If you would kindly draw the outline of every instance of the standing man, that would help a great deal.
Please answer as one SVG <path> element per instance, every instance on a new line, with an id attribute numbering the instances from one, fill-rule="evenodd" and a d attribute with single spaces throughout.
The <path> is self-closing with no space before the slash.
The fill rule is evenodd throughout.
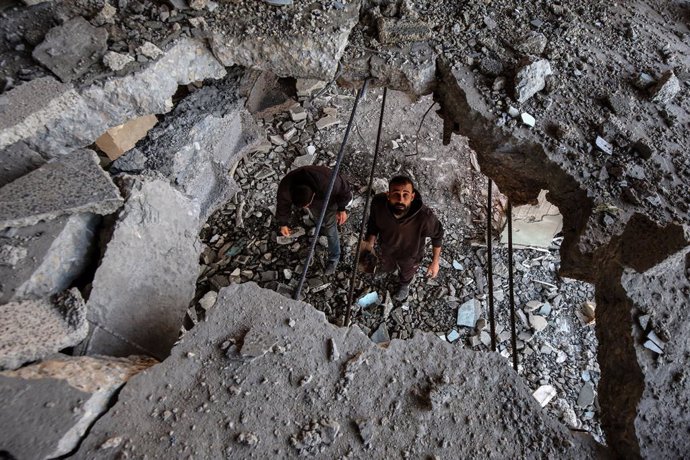
<path id="1" fill-rule="evenodd" d="M 432 261 L 427 270 L 427 276 L 434 278 L 438 275 L 443 231 L 442 225 L 431 210 L 423 204 L 420 194 L 415 191 L 413 181 L 407 176 L 396 176 L 389 181 L 389 191 L 375 196 L 372 201 L 367 230 L 363 246 L 371 251 L 378 240 L 381 259 L 380 269 L 384 272 L 391 272 L 399 267 L 399 286 L 394 298 L 400 302 L 409 295 L 409 286 L 424 255 L 425 238 L 431 238 L 432 248 Z"/>
<path id="2" fill-rule="evenodd" d="M 314 219 L 318 219 L 321 211 L 332 173 L 330 167 L 310 165 L 298 168 L 288 173 L 281 181 L 278 188 L 277 197 L 276 218 L 281 235 L 289 236 L 291 232 L 288 226 L 291 210 L 291 205 L 310 211 Z M 343 225 L 347 219 L 346 207 L 351 200 L 352 196 L 349 185 L 339 174 L 333 188 L 322 226 L 328 240 L 328 262 L 324 271 L 328 275 L 335 273 L 340 257 L 340 245 L 337 225 Z"/>

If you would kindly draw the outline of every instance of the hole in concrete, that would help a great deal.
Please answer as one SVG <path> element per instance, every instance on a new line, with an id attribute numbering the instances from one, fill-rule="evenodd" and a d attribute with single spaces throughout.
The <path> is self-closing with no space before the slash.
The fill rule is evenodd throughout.
<path id="1" fill-rule="evenodd" d="M 476 158 L 464 138 L 454 136 L 449 146 L 442 146 L 442 121 L 434 115 L 421 119 L 433 101 L 430 96 L 413 102 L 403 93 L 389 92 L 379 164 L 375 174 L 377 191 L 387 190 L 387 180 L 395 174 L 410 174 L 423 198 L 444 224 L 443 265 L 439 277 L 430 281 L 423 276 L 430 259 L 430 248 L 414 282 L 411 297 L 404 303 L 385 301 L 397 284 L 393 275 L 360 275 L 355 298 L 376 290 L 383 304 L 356 312 L 354 322 L 370 336 L 383 325 L 392 339 L 408 339 L 417 331 L 433 332 L 471 350 L 489 351 L 488 329 L 483 332 L 456 325 L 458 308 L 468 300 L 476 299 L 482 304 L 482 318 L 487 319 L 485 226 L 487 178 L 480 172 Z M 234 177 L 241 190 L 209 219 L 200 236 L 207 246 L 202 255 L 202 274 L 198 281 L 196 300 L 229 284 L 251 281 L 290 296 L 297 282 L 308 246 L 306 237 L 287 247 L 275 244 L 276 228 L 272 215 L 278 183 L 287 172 L 298 165 L 313 163 L 333 166 L 354 99 L 352 92 L 334 87 L 310 103 L 307 121 L 299 126 L 285 109 L 277 111 L 263 123 L 269 140 L 237 166 Z M 559 277 L 561 237 L 553 239 L 554 229 L 544 250 L 515 249 L 516 305 L 525 321 L 518 324 L 520 372 L 534 391 L 544 385 L 553 385 L 557 396 L 545 407 L 574 429 L 586 429 L 602 440 L 594 394 L 599 375 L 596 353 L 597 342 L 591 325 L 583 325 L 576 314 L 582 304 L 595 298 L 592 285 Z M 352 184 L 355 199 L 348 220 L 340 232 L 343 257 L 335 276 L 324 276 L 326 243 L 319 244 L 307 281 L 304 300 L 324 312 L 331 322 L 338 322 L 343 314 L 358 232 L 364 209 L 365 190 L 372 159 L 381 100 L 381 90 L 371 90 L 361 105 L 347 147 L 341 172 Z M 509 327 L 506 248 L 494 249 L 494 276 L 501 354 L 509 357 Z M 507 201 L 504 196 L 494 192 L 494 229 L 500 226 Z M 341 124 L 318 130 L 315 122 L 332 114 L 334 109 Z M 204 308 L 191 309 L 186 327 L 204 317 Z M 293 211 L 291 227 L 309 227 L 300 213 Z M 550 208 L 543 193 L 541 204 Z M 558 214 L 553 209 L 544 215 Z"/>

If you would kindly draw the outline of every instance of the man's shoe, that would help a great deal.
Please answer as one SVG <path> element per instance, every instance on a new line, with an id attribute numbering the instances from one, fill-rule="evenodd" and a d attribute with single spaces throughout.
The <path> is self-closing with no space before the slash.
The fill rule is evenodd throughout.
<path id="1" fill-rule="evenodd" d="M 394 300 L 399 301 L 403 301 L 408 297 L 409 293 L 409 284 L 400 284 L 400 285 L 397 291 L 393 296 Z"/>
<path id="2" fill-rule="evenodd" d="M 327 275 L 333 275 L 336 271 L 336 267 L 337 269 L 338 262 L 333 261 L 329 261 L 326 266 L 324 270 L 324 274 Z"/>

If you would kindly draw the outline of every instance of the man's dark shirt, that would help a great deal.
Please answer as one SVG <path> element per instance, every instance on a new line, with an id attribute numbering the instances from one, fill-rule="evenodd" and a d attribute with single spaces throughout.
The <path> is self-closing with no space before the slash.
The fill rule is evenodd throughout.
<path id="1" fill-rule="evenodd" d="M 408 212 L 404 217 L 397 219 L 388 205 L 388 199 L 386 194 L 382 193 L 375 196 L 372 201 L 366 236 L 375 235 L 384 256 L 397 260 L 412 260 L 416 262 L 421 261 L 424 255 L 425 238 L 430 237 L 433 247 L 442 247 L 443 229 L 441 224 L 434 214 L 432 210 L 423 204 L 420 194 L 417 192 Z"/>
<path id="2" fill-rule="evenodd" d="M 292 199 L 291 190 L 296 186 L 301 185 L 305 185 L 312 189 L 315 194 L 314 199 L 309 206 L 310 209 L 320 211 L 330 182 L 332 171 L 329 167 L 312 165 L 298 168 L 287 174 L 281 181 L 278 188 L 277 196 L 276 219 L 279 226 L 288 226 L 291 211 Z M 333 188 L 329 202 L 329 206 L 337 206 L 337 211 L 345 211 L 345 208 L 352 198 L 349 184 L 338 174 Z"/>

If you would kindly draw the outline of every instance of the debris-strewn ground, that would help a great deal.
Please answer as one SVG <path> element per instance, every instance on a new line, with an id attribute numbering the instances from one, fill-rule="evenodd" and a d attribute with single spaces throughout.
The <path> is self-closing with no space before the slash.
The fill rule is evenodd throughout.
<path id="1" fill-rule="evenodd" d="M 387 178 L 399 173 L 412 175 L 426 203 L 434 209 L 445 227 L 441 273 L 431 281 L 424 276 L 428 258 L 421 266 L 409 298 L 401 303 L 389 299 L 396 287 L 396 276 L 387 274 L 361 275 L 356 286 L 355 300 L 375 291 L 380 299 L 377 306 L 353 309 L 353 321 L 376 340 L 411 338 L 415 330 L 433 332 L 458 346 L 490 351 L 486 267 L 487 251 L 483 242 L 487 180 L 474 165 L 464 141 L 456 137 L 447 147 L 441 146 L 439 118 L 431 111 L 421 123 L 432 102 L 429 97 L 413 102 L 401 93 L 389 91 L 382 140 L 381 159 L 375 174 L 375 188 L 385 189 Z M 295 165 L 313 163 L 333 165 L 355 97 L 344 89 L 330 88 L 318 98 L 301 102 L 309 117 L 299 122 L 292 121 L 289 109 L 266 120 L 267 141 L 233 171 L 242 191 L 212 217 L 202 231 L 202 238 L 208 246 L 202 257 L 203 271 L 198 283 L 197 299 L 228 284 L 254 281 L 290 296 L 299 279 L 310 241 L 305 236 L 288 245 L 277 245 L 273 214 L 278 181 Z M 534 391 L 545 384 L 555 387 L 556 398 L 546 407 L 570 427 L 591 431 L 602 440 L 594 391 L 600 373 L 596 360 L 596 340 L 591 326 L 585 326 L 576 313 L 584 302 L 593 299 L 593 286 L 558 277 L 560 237 L 548 250 L 515 250 L 515 299 L 518 310 L 517 330 L 520 371 Z M 341 169 L 353 185 L 354 201 L 348 222 L 340 229 L 344 257 L 335 276 L 323 276 L 326 249 L 323 237 L 305 285 L 304 299 L 325 313 L 331 322 L 342 323 L 355 249 L 360 228 L 382 96 L 380 90 L 371 90 L 361 103 Z M 494 288 L 499 353 L 510 357 L 507 249 L 494 249 Z M 458 307 L 475 298 L 481 307 L 477 328 L 457 326 Z M 340 124 L 318 130 L 315 123 L 328 115 L 327 107 L 336 108 Z M 307 228 L 308 217 L 295 210 L 292 225 Z M 500 220 L 503 197 L 494 199 L 495 220 Z M 190 314 L 203 315 L 203 306 Z"/>

